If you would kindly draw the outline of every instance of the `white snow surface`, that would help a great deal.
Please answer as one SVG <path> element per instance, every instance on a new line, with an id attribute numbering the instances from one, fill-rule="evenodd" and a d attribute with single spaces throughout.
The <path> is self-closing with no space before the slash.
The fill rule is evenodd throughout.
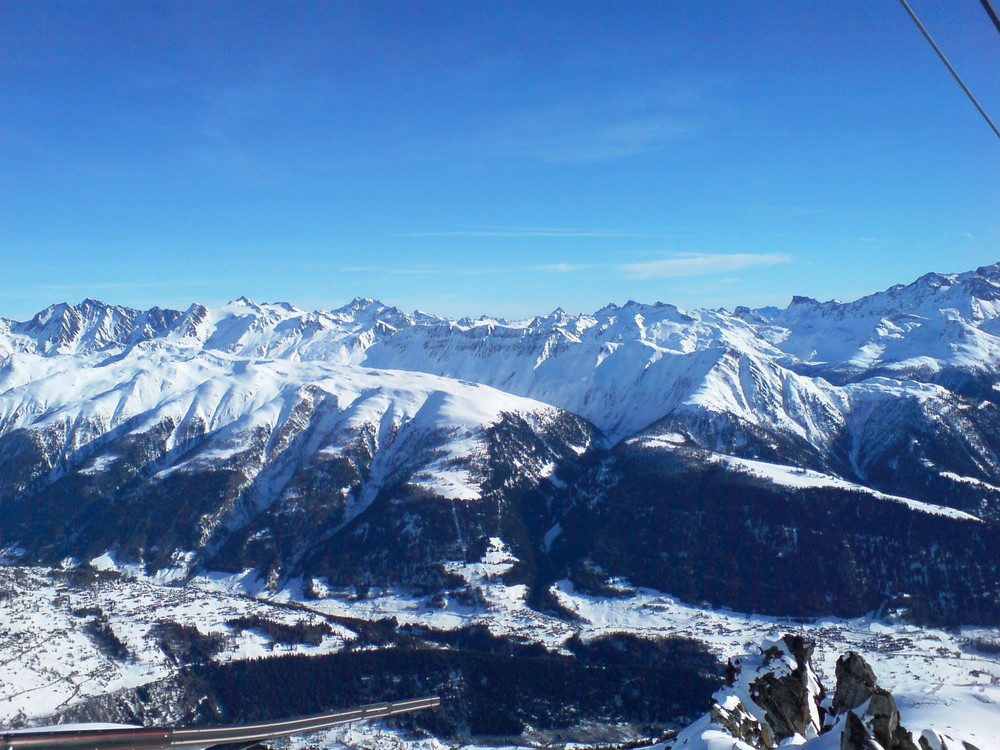
<path id="1" fill-rule="evenodd" d="M 920 398 L 917 380 L 949 368 L 1000 376 L 1000 263 L 963 274 L 931 275 L 848 304 L 796 298 L 785 310 L 681 310 L 665 303 L 610 305 L 592 314 L 569 315 L 560 310 L 521 322 L 489 318 L 448 320 L 417 312 L 409 314 L 364 297 L 336 310 L 307 312 L 286 303 L 258 304 L 244 298 L 212 310 L 196 304 L 184 311 L 134 310 L 88 300 L 78 305 L 54 305 L 27 322 L 0 320 L 0 392 L 53 374 L 36 359 L 84 361 L 111 366 L 119 357 L 190 360 L 196 353 L 248 360 L 337 363 L 432 374 L 486 385 L 565 409 L 588 419 L 616 442 L 670 414 L 705 411 L 745 421 L 822 446 L 835 439 L 856 400 L 874 398 L 868 385 L 836 386 L 821 376 L 828 371 L 881 377 L 882 397 Z M 136 399 L 143 398 L 142 381 L 131 385 Z"/>
<path id="2" fill-rule="evenodd" d="M 19 429 L 49 430 L 56 437 L 46 444 L 52 471 L 104 472 L 118 457 L 101 451 L 102 437 L 113 431 L 135 434 L 169 422 L 168 453 L 159 472 L 185 471 L 185 436 L 192 430 L 211 433 L 211 447 L 191 461 L 216 461 L 237 454 L 251 432 L 261 432 L 272 455 L 288 447 L 281 433 L 299 409 L 325 410 L 321 433 L 305 450 L 337 450 L 335 436 L 366 425 L 383 448 L 393 434 L 397 449 L 380 451 L 373 482 L 388 476 L 405 454 L 407 432 L 444 431 L 441 456 L 414 479 L 457 501 L 473 501 L 480 493 L 475 478 L 452 463 L 481 451 L 482 431 L 507 411 L 547 420 L 554 406 L 581 415 L 603 430 L 611 443 L 627 439 L 668 451 L 705 438 L 705 426 L 748 425 L 825 451 L 847 430 L 878 432 L 882 412 L 909 405 L 933 423 L 963 434 L 965 418 L 944 387 L 924 380 L 949 368 L 1000 380 L 1000 264 L 961 274 L 933 274 L 848 304 L 797 299 L 785 310 L 683 311 L 671 305 L 630 303 L 576 316 L 559 311 L 522 322 L 485 318 L 456 321 L 400 311 L 364 297 L 334 311 L 305 312 L 285 303 L 261 304 L 242 298 L 219 308 L 139 311 L 88 300 L 78 305 L 55 304 L 25 323 L 0 319 L 0 436 Z M 874 619 L 793 621 L 691 606 L 661 592 L 623 587 L 622 598 L 593 598 L 560 581 L 552 593 L 580 619 L 573 623 L 538 613 L 525 604 L 525 587 L 506 585 L 501 576 L 515 561 L 500 540 L 479 562 L 451 567 L 478 594 L 475 604 L 448 601 L 441 607 L 406 590 L 374 591 L 367 599 L 313 580 L 321 599 L 304 601 L 301 580 L 271 592 L 253 574 L 188 576 L 186 550 L 155 576 L 118 564 L 112 550 L 91 560 L 96 569 L 123 572 L 84 590 L 63 586 L 44 569 L 8 566 L 20 555 L 16 545 L 0 551 L 0 585 L 17 595 L 0 596 L 0 725 L 38 722 L 90 696 L 161 680 L 175 668 L 155 643 L 152 629 L 163 619 L 226 636 L 222 661 L 288 652 L 254 632 L 234 633 L 225 620 L 256 613 L 287 623 L 328 613 L 375 619 L 387 616 L 446 629 L 481 622 L 496 634 L 517 634 L 559 650 L 574 633 L 586 638 L 614 632 L 692 637 L 724 659 L 746 652 L 749 645 L 793 631 L 818 641 L 815 665 L 825 684 L 832 684 L 835 659 L 849 649 L 861 653 L 899 703 L 905 727 L 969 741 L 984 750 L 1000 747 L 1000 656 L 974 650 L 971 639 L 1000 640 L 998 629 L 939 630 Z M 830 474 L 719 455 L 730 467 L 785 486 L 865 489 Z M 134 657 L 125 663 L 110 658 L 97 647 L 83 626 L 96 607 Z M 339 743 L 372 737 L 388 749 L 409 741 L 376 728 L 355 727 L 324 735 Z M 874 492 L 919 511 L 979 522 L 972 514 Z M 993 492 L 1000 485 L 943 468 L 934 471 L 950 483 Z M 335 652 L 354 636 L 343 628 L 302 653 Z M 968 438 L 978 466 L 991 451 Z M 826 735 L 808 741 L 809 750 L 825 749 Z M 645 436 L 640 432 L 668 418 L 672 423 Z M 438 742 L 421 741 L 419 750 L 441 750 Z M 373 495 L 355 497 L 355 512 Z"/>
<path id="3" fill-rule="evenodd" d="M 318 361 L 245 359 L 215 352 L 197 352 L 179 356 L 168 348 L 134 348 L 125 354 L 100 363 L 88 357 L 49 357 L 32 354 L 13 354 L 6 370 L 0 364 L 0 435 L 17 429 L 44 430 L 49 462 L 55 472 L 73 470 L 91 474 L 108 469 L 119 457 L 101 451 L 106 436 L 122 432 L 140 434 L 159 426 L 168 425 L 159 476 L 224 461 L 242 452 L 260 435 L 268 436 L 261 465 L 246 467 L 251 474 L 290 446 L 288 435 L 304 427 L 298 413 L 322 413 L 317 428 L 297 449 L 312 453 L 333 450 L 365 431 L 370 434 L 376 463 L 367 501 L 377 492 L 378 484 L 406 459 L 410 444 L 431 433 L 442 442 L 436 458 L 413 479 L 445 497 L 462 501 L 479 498 L 479 482 L 459 466 L 459 459 L 471 459 L 482 451 L 483 429 L 497 422 L 504 413 L 519 413 L 530 421 L 544 421 L 555 411 L 551 406 L 480 385 L 416 372 L 394 371 Z M 183 456 L 192 434 L 209 435 L 209 443 L 190 458 Z M 272 497 L 280 488 L 258 481 L 259 495 Z M 360 511 L 367 499 L 358 498 L 354 512 Z"/>
<path id="4" fill-rule="evenodd" d="M 43 723 L 54 713 L 87 697 L 163 679 L 174 667 L 157 645 L 151 630 L 164 619 L 225 636 L 225 648 L 218 658 L 222 661 L 294 652 L 319 654 L 339 650 L 355 635 L 341 627 L 316 646 L 286 646 L 249 631 L 237 635 L 225 621 L 254 613 L 278 622 L 316 621 L 324 613 L 374 620 L 393 615 L 398 621 L 448 629 L 482 623 L 494 633 L 519 635 L 559 651 L 573 634 L 588 639 L 604 634 L 628 632 L 649 636 L 684 636 L 702 642 L 723 661 L 790 632 L 816 640 L 813 664 L 824 685 L 833 685 L 836 658 L 850 649 L 861 653 L 875 670 L 880 684 L 896 696 L 905 726 L 917 734 L 930 729 L 986 749 L 1000 746 L 1000 656 L 976 650 L 973 640 L 1000 641 L 1000 630 L 967 628 L 945 631 L 872 618 L 793 620 L 692 606 L 655 590 L 634 589 L 621 580 L 622 597 L 605 598 L 582 594 L 565 581 L 552 588 L 560 604 L 578 616 L 574 623 L 539 613 L 526 606 L 524 587 L 504 584 L 502 574 L 515 560 L 497 538 L 479 562 L 451 568 L 466 579 L 479 598 L 475 605 L 446 602 L 443 607 L 406 591 L 375 591 L 360 600 L 354 592 L 313 585 L 320 599 L 303 600 L 301 581 L 270 593 L 252 576 L 201 576 L 180 587 L 133 575 L 98 581 L 88 589 L 63 586 L 44 569 L 0 567 L 0 587 L 18 590 L 18 596 L 0 596 L 0 648 L 5 668 L 0 674 L 0 726 Z M 132 659 L 125 663 L 108 658 L 87 635 L 82 626 L 98 607 L 115 635 L 128 646 Z M 330 739 L 370 736 L 390 741 L 380 728 L 359 725 L 321 736 Z M 822 748 L 825 735 L 809 741 L 806 748 Z M 411 741 L 391 734 L 398 749 Z M 113 554 L 99 558 L 113 564 Z"/>
<path id="5" fill-rule="evenodd" d="M 913 509 L 921 512 L 969 521 L 980 521 L 976 516 L 956 509 L 874 491 L 867 487 L 816 471 L 784 465 L 727 456 L 713 456 L 710 460 L 767 480 L 781 486 L 800 488 L 834 488 L 862 492 L 885 501 L 901 503 Z"/>
<path id="6" fill-rule="evenodd" d="M 275 643 L 249 630 L 238 634 L 226 626 L 226 620 L 255 614 L 293 626 L 297 621 L 320 622 L 321 618 L 306 611 L 292 610 L 243 596 L 222 594 L 200 587 L 175 587 L 130 577 L 119 580 L 99 580 L 86 590 L 61 584 L 44 569 L 0 567 L 0 587 L 9 594 L 0 598 L 0 658 L 4 668 L 0 673 L 0 726 L 45 718 L 84 698 L 144 685 L 171 675 L 177 668 L 159 646 L 154 630 L 160 622 L 172 622 L 196 628 L 203 634 L 217 633 L 225 638 L 225 648 L 217 657 L 221 662 L 287 653 L 317 654 L 337 650 L 356 636 L 349 631 L 338 627 L 316 647 Z M 110 658 L 86 632 L 86 624 L 102 617 L 112 632 L 128 648 L 131 658 L 123 661 Z"/>
<path id="7" fill-rule="evenodd" d="M 60 434 L 48 457 L 55 473 L 72 470 L 92 474 L 112 469 L 117 456 L 100 451 L 101 438 L 114 430 L 140 433 L 168 420 L 173 427 L 167 441 L 180 455 L 192 430 L 212 433 L 213 446 L 201 449 L 189 467 L 168 458 L 161 468 L 166 473 L 235 457 L 257 431 L 271 434 L 268 450 L 282 451 L 281 429 L 299 406 L 339 412 L 325 421 L 327 433 L 369 423 L 381 439 L 407 422 L 452 431 L 450 445 L 413 480 L 458 501 L 477 498 L 477 482 L 452 460 L 476 451 L 476 429 L 494 423 L 503 410 L 539 414 L 543 404 L 576 414 L 598 427 L 609 445 L 649 432 L 723 453 L 747 455 L 740 447 L 754 434 L 803 450 L 812 469 L 850 443 L 852 469 L 834 468 L 851 481 L 865 483 L 867 455 L 918 427 L 934 430 L 954 455 L 970 455 L 960 474 L 948 466 L 926 468 L 949 482 L 1000 496 L 1000 459 L 964 403 L 956 407 L 954 393 L 928 380 L 945 369 L 1000 381 L 1000 264 L 957 275 L 931 275 L 848 304 L 796 298 L 786 310 L 681 310 L 665 303 L 610 305 L 591 314 L 570 315 L 560 310 L 521 322 L 490 318 L 448 320 L 417 312 L 408 313 L 364 297 L 335 310 L 306 312 L 286 303 L 256 303 L 243 297 L 213 310 L 196 304 L 183 311 L 129 309 L 87 300 L 77 305 L 55 304 L 24 323 L 0 319 L 0 436 L 25 427 Z M 379 471 L 392 471 L 394 459 L 385 456 Z M 932 505 L 910 503 L 917 510 L 937 512 Z"/>

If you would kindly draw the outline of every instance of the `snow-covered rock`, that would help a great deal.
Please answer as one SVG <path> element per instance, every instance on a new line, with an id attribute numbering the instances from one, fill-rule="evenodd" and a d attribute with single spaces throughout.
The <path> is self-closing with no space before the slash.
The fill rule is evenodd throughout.
<path id="1" fill-rule="evenodd" d="M 859 653 L 850 652 L 839 658 L 836 667 L 836 689 L 832 696 L 822 686 L 812 664 L 815 644 L 799 636 L 787 634 L 780 639 L 762 644 L 759 652 L 730 659 L 726 685 L 714 695 L 709 713 L 682 731 L 672 745 L 672 750 L 712 750 L 725 747 L 740 750 L 766 750 L 790 746 L 823 750 L 919 750 L 912 733 L 901 725 L 899 712 L 892 694 L 879 686 L 873 670 Z M 935 729 L 927 729 L 922 736 L 932 738 L 939 736 Z M 921 739 L 921 746 L 926 748 L 927 740 Z"/>

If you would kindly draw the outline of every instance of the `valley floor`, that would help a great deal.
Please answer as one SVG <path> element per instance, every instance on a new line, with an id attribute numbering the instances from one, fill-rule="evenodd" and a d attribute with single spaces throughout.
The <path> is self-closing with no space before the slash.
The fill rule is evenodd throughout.
<path id="1" fill-rule="evenodd" d="M 552 591 L 562 607 L 577 616 L 574 621 L 541 614 L 525 605 L 525 587 L 504 585 L 501 577 L 512 561 L 497 543 L 478 564 L 453 567 L 477 596 L 474 604 L 415 596 L 403 591 L 374 591 L 364 598 L 311 583 L 319 598 L 304 598 L 300 581 L 275 593 L 262 590 L 250 576 L 201 576 L 182 583 L 116 570 L 108 557 L 101 561 L 106 571 L 0 566 L 0 727 L 44 724 L 91 697 L 154 683 L 178 671 L 177 656 L 164 647 L 164 633 L 196 633 L 217 637 L 216 663 L 294 653 L 316 655 L 340 651 L 356 636 L 347 627 L 330 626 L 329 615 L 372 621 L 393 617 L 398 622 L 448 631 L 474 624 L 484 625 L 495 635 L 520 637 L 559 651 L 574 634 L 585 640 L 604 634 L 624 632 L 647 636 L 682 636 L 702 643 L 721 660 L 752 650 L 755 644 L 791 631 L 817 641 L 814 663 L 824 684 L 833 684 L 835 659 L 849 649 L 861 653 L 899 703 L 904 725 L 916 732 L 932 727 L 984 749 L 1000 747 L 1000 630 L 979 628 L 934 629 L 917 627 L 898 618 L 792 620 L 691 606 L 663 593 L 621 585 L 620 597 L 595 597 L 575 591 L 569 582 L 559 582 Z M 341 728 L 322 736 L 292 740 L 292 747 L 346 744 L 385 748 L 409 745 L 418 750 L 444 746 L 435 739 L 410 740 L 391 730 L 376 725 Z M 255 628 L 232 628 L 239 621 L 260 620 L 323 632 L 308 642 L 292 643 Z M 160 717 L 165 724 L 177 719 L 167 713 Z"/>

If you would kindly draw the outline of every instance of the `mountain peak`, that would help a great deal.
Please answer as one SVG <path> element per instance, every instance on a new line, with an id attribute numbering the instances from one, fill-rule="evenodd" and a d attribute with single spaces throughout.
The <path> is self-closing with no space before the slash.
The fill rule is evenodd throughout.
<path id="1" fill-rule="evenodd" d="M 382 302 L 372 297 L 366 296 L 356 296 L 348 303 L 330 312 L 336 313 L 352 315 L 364 310 L 375 309 L 382 309 L 387 307 Z"/>
<path id="2" fill-rule="evenodd" d="M 82 302 L 75 306 L 78 309 L 96 308 L 100 309 L 104 309 L 112 307 L 111 305 L 101 300 L 87 297 Z"/>
<path id="3" fill-rule="evenodd" d="M 1000 262 L 989 264 L 982 266 L 976 269 L 975 273 L 993 280 L 1000 280 Z"/>
<path id="4" fill-rule="evenodd" d="M 929 287 L 933 289 L 937 289 L 950 286 L 956 281 L 956 276 L 930 272 L 919 277 L 911 286 L 918 287 Z"/>
<path id="5" fill-rule="evenodd" d="M 36 313 L 29 323 L 38 326 L 44 326 L 56 316 L 64 316 L 72 307 L 66 302 L 61 302 L 52 304 Z"/>
<path id="6" fill-rule="evenodd" d="M 798 295 L 794 295 L 791 300 L 790 306 L 815 306 L 820 304 L 817 299 L 806 296 Z"/>

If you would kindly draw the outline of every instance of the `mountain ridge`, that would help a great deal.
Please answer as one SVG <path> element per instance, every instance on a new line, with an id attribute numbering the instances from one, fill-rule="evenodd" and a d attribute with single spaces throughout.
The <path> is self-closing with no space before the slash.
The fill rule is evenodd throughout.
<path id="1" fill-rule="evenodd" d="M 140 311 L 96 302 L 52 305 L 26 322 L 0 320 L 0 547 L 6 557 L 47 562 L 96 559 L 105 553 L 155 569 L 254 571 L 272 587 L 290 580 L 448 588 L 445 562 L 474 560 L 491 538 L 503 539 L 519 562 L 510 574 L 528 586 L 535 606 L 546 607 L 548 587 L 561 577 L 594 581 L 593 570 L 716 604 L 783 614 L 853 614 L 896 601 L 935 621 L 1000 622 L 1000 410 L 999 265 L 962 274 L 930 275 L 848 304 L 796 299 L 785 310 L 685 311 L 664 303 L 609 305 L 590 315 L 551 314 L 514 322 L 491 318 L 452 320 L 400 310 L 364 296 L 332 311 L 306 312 L 286 303 L 256 303 L 244 297 L 218 308 Z M 834 580 L 842 591 L 789 591 L 751 583 L 790 562 Z M 727 580 L 723 569 L 737 549 L 750 561 L 746 580 Z M 631 555 L 641 550 L 648 562 L 637 567 Z M 950 599 L 933 600 L 943 584 Z"/>
<path id="2" fill-rule="evenodd" d="M 293 317 L 307 321 L 325 318 L 358 322 L 360 312 L 378 321 L 378 314 L 405 323 L 443 323 L 464 329 L 487 325 L 525 329 L 536 328 L 538 323 L 549 323 L 556 327 L 572 322 L 579 328 L 580 321 L 598 321 L 600 316 L 625 310 L 649 311 L 670 310 L 691 322 L 715 315 L 738 319 L 749 317 L 764 323 L 792 323 L 802 319 L 804 312 L 842 318 L 849 314 L 870 318 L 898 313 L 901 308 L 921 309 L 921 303 L 934 294 L 943 298 L 930 303 L 959 302 L 962 309 L 954 307 L 964 318 L 979 324 L 997 319 L 1000 299 L 1000 262 L 960 274 L 927 273 L 909 284 L 900 284 L 846 303 L 835 300 L 821 302 L 809 297 L 794 295 L 786 308 L 768 307 L 753 309 L 738 305 L 732 312 L 724 308 L 687 311 L 665 302 L 643 303 L 630 300 L 623 304 L 610 303 L 592 313 L 568 314 L 560 307 L 545 315 L 536 315 L 521 321 L 486 315 L 453 320 L 418 311 L 408 313 L 370 297 L 357 297 L 339 308 L 307 312 L 287 302 L 257 303 L 245 296 L 214 309 L 238 317 L 240 307 L 278 321 Z M 154 336 L 166 334 L 179 319 L 196 311 L 208 311 L 208 307 L 196 302 L 183 311 L 155 306 L 146 310 L 110 304 L 90 297 L 75 305 L 60 301 L 40 311 L 26 322 L 0 317 L 3 333 L 31 337 L 47 330 L 57 315 L 62 328 L 62 346 L 71 343 L 83 320 L 89 322 L 92 329 L 106 324 L 106 317 L 110 315 L 134 328 L 141 323 L 151 325 L 148 332 Z M 130 341 L 119 339 L 101 341 L 100 346 L 112 343 L 125 347 Z M 38 347 L 46 354 L 69 353 L 57 349 Z M 93 321 L 96 314 L 102 319 Z"/>

